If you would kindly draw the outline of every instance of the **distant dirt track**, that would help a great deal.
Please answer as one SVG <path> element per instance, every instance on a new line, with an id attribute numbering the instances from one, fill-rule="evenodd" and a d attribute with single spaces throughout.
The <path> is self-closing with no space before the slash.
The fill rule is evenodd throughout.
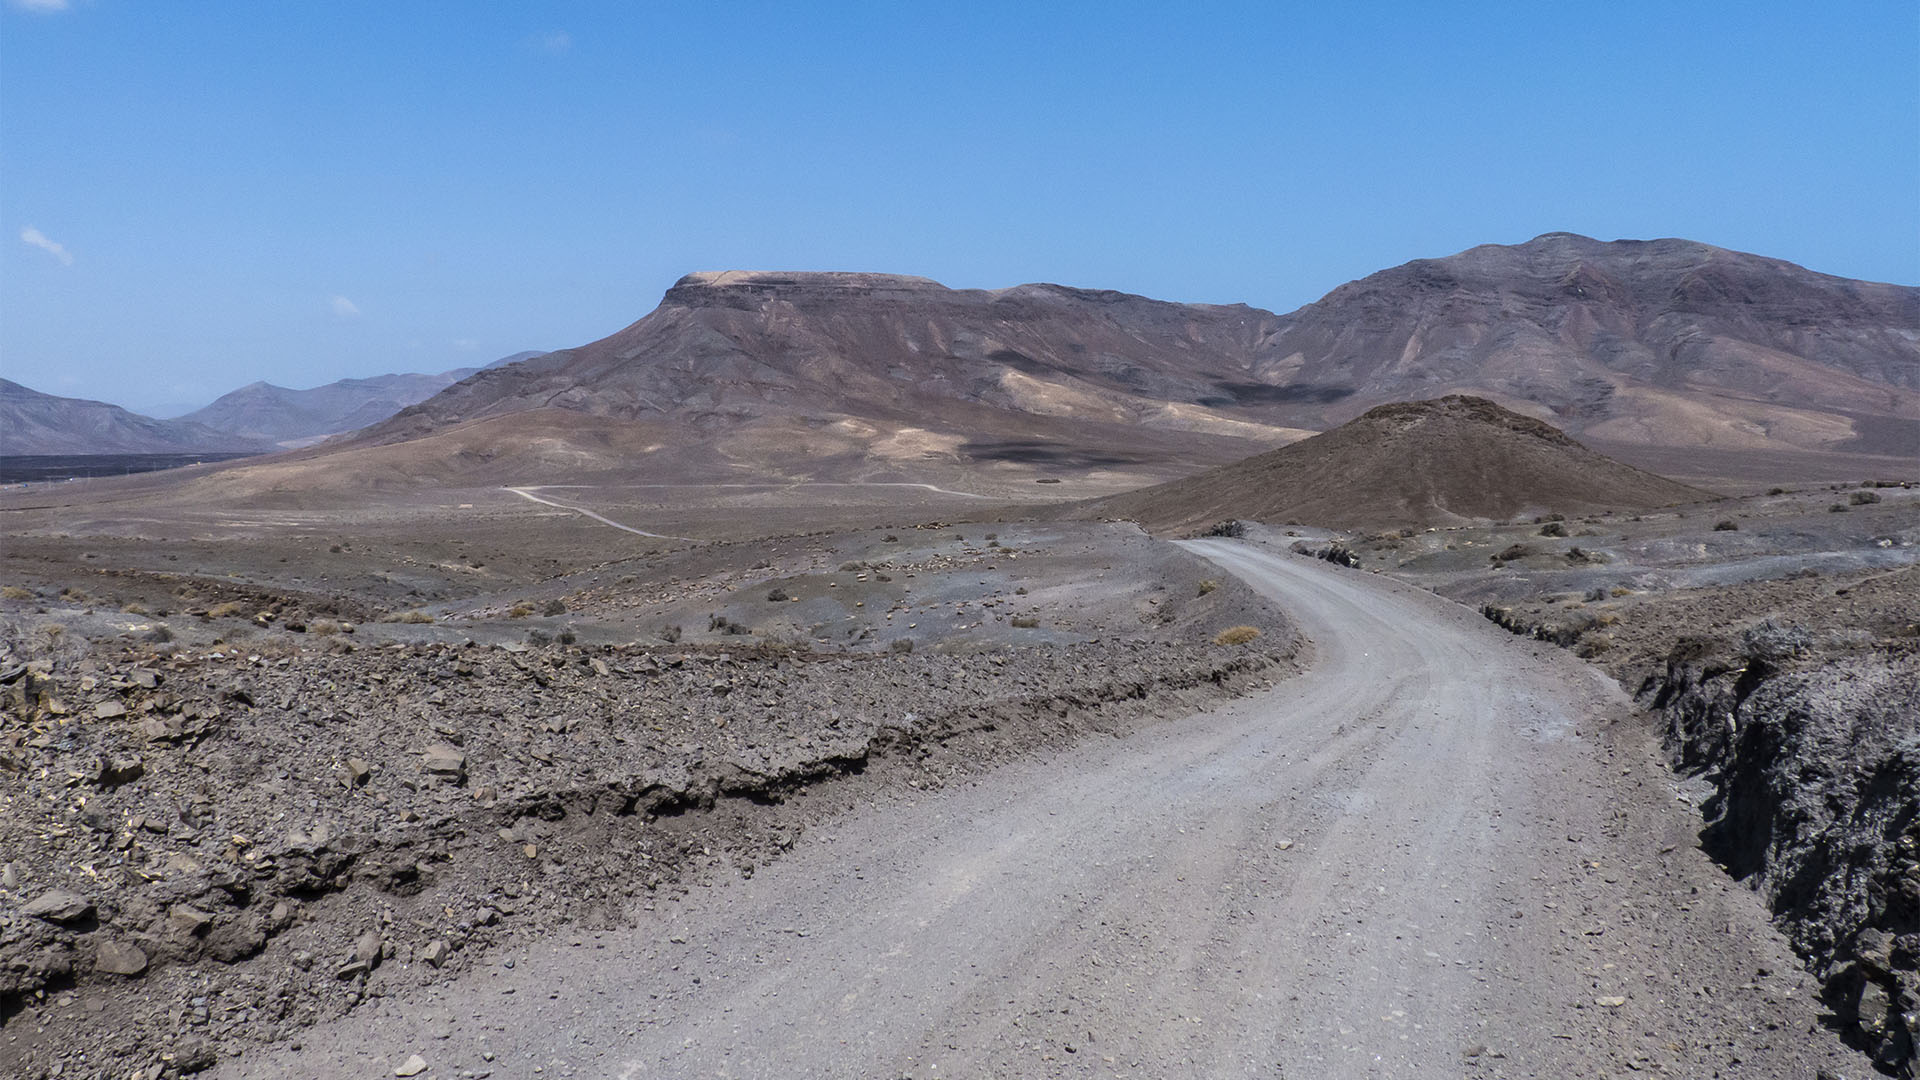
<path id="1" fill-rule="evenodd" d="M 644 537 L 675 540 L 686 540 L 691 538 L 671 536 L 655 533 L 614 521 L 593 511 L 559 502 L 534 494 L 538 488 L 516 487 L 503 488 L 536 503 L 574 512 L 611 527 Z"/>
<path id="2" fill-rule="evenodd" d="M 1819 1066 L 1859 1073 L 1861 1061 L 1816 1027 L 1806 983 L 1751 895 L 1728 883 L 1690 844 L 1697 823 L 1646 754 L 1609 749 L 1595 731 L 1622 706 L 1618 690 L 1565 653 L 1510 637 L 1465 610 L 1382 578 L 1210 539 L 1186 545 L 1279 599 L 1315 642 L 1308 673 L 1219 709 L 1012 765 L 940 794 L 908 793 L 811 831 L 784 860 L 645 914 L 636 928 L 552 941 L 437 986 L 381 999 L 303 1034 L 304 1049 L 254 1054 L 222 1066 L 230 1077 L 382 1075 L 416 1052 L 441 1076 L 480 1067 L 482 1049 L 494 1053 L 493 1074 L 646 1077 L 1572 1077 L 1660 1067 L 1678 1075 L 1811 1076 Z"/>

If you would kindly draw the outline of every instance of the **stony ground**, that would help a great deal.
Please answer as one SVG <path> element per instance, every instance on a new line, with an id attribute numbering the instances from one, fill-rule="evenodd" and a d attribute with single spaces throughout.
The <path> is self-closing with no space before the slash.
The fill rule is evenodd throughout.
<path id="1" fill-rule="evenodd" d="M 705 878 L 750 875 L 867 782 L 928 790 L 1001 759 L 1263 684 L 1287 672 L 1296 643 L 1284 616 L 1236 582 L 1127 526 L 953 526 L 925 524 L 643 552 L 547 576 L 529 561 L 462 593 L 452 572 L 415 594 L 372 572 L 363 588 L 322 589 L 312 565 L 280 564 L 270 544 L 143 546 L 94 535 L 71 545 L 47 536 L 9 550 L 16 583 L 0 601 L 0 852 L 0 1045 L 25 1076 L 178 1076 L 380 997 L 458 974 L 503 944 L 565 928 L 620 926 L 657 893 Z M 364 538 L 326 556 L 410 565 Z M 1265 631 L 1252 645 L 1213 645 L 1219 630 L 1251 622 Z M 214 574 L 228 551 L 242 571 Z"/>

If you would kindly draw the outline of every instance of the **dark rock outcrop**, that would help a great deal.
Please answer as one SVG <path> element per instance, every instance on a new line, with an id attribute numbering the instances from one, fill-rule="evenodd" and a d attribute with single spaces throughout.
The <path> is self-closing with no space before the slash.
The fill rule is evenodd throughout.
<path id="1" fill-rule="evenodd" d="M 1761 892 L 1814 972 L 1824 980 L 1828 1000 L 1854 1040 L 1897 1076 L 1913 1076 L 1920 1033 L 1920 652 L 1874 651 L 1821 660 L 1797 657 L 1789 634 L 1784 644 L 1762 632 L 1735 649 L 1697 640 L 1677 646 L 1663 673 L 1648 680 L 1641 698 L 1662 711 L 1671 755 L 1678 770 L 1711 779 L 1715 792 L 1705 806 L 1704 844 L 1729 871 Z"/>

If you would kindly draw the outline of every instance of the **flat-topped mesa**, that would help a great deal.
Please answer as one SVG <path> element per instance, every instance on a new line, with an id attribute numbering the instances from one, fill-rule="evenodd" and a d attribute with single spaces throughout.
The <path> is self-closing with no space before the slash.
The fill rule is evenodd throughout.
<path id="1" fill-rule="evenodd" d="M 911 301 L 946 295 L 952 291 L 933 279 L 915 276 L 856 272 L 782 272 L 733 270 L 690 273 L 678 280 L 663 297 L 663 303 L 697 307 L 752 308 L 771 300 L 803 304 L 810 302 L 842 303 L 851 300 Z"/>

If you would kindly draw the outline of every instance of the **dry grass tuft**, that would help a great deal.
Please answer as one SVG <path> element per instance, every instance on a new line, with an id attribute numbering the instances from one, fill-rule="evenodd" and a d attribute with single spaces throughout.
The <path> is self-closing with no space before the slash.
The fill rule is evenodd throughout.
<path id="1" fill-rule="evenodd" d="M 1261 631 L 1253 626 L 1245 625 L 1239 625 L 1223 630 L 1213 638 L 1213 644 L 1226 646 L 1246 644 L 1261 636 Z"/>

